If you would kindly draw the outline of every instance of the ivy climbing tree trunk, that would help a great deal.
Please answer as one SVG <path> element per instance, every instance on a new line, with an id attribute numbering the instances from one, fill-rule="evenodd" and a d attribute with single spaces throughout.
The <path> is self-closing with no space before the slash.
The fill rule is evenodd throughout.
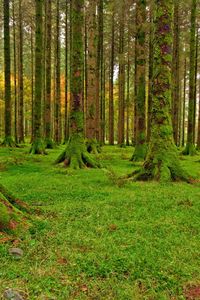
<path id="1" fill-rule="evenodd" d="M 95 162 L 91 156 L 87 151 L 85 142 L 84 137 L 84 121 L 83 110 L 84 112 L 83 103 L 83 92 L 84 88 L 83 84 L 84 60 L 83 37 L 84 22 L 83 9 L 84 0 L 72 0 L 71 14 L 72 30 L 72 42 L 71 65 L 71 97 L 70 124 L 70 137 L 65 151 L 60 155 L 56 161 L 56 163 L 65 162 L 65 165 L 68 165 L 73 168 L 76 169 L 82 168 L 87 166 L 94 167 L 98 167 L 98 163 Z"/>
<path id="2" fill-rule="evenodd" d="M 9 1 L 5 0 L 4 0 L 3 4 L 4 12 L 4 67 L 5 73 L 4 71 L 5 81 L 5 138 L 2 145 L 5 146 L 11 147 L 15 146 L 15 144 L 12 137 L 12 132 L 11 128 L 12 124 L 12 115 L 11 94 L 11 84 L 10 63 L 10 28 L 9 26 L 10 18 Z"/>
<path id="3" fill-rule="evenodd" d="M 35 34 L 35 93 L 34 110 L 33 108 L 34 114 L 34 119 L 33 128 L 34 126 L 33 135 L 33 140 L 32 145 L 30 151 L 31 154 L 45 154 L 45 146 L 42 135 L 42 125 L 41 121 L 42 113 L 42 74 L 43 62 L 42 64 L 43 56 L 43 0 L 36 0 L 35 2 L 36 16 L 36 20 L 35 18 L 36 23 Z"/>
<path id="4" fill-rule="evenodd" d="M 156 180 L 160 181 L 183 180 L 188 180 L 188 176 L 181 168 L 176 147 L 174 142 L 173 133 L 172 122 L 170 113 L 171 109 L 171 92 L 172 86 L 171 79 L 172 57 L 172 28 L 173 6 L 173 0 L 155 0 L 155 19 L 154 62 L 153 66 L 152 109 L 153 113 L 151 117 L 151 132 L 149 145 L 147 155 L 142 170 L 136 176 L 137 179 L 144 180 Z"/>
<path id="5" fill-rule="evenodd" d="M 146 155 L 146 125 L 145 114 L 146 106 L 145 108 L 146 94 L 146 82 L 145 78 L 146 64 L 146 53 L 145 49 L 146 33 L 146 1 L 144 0 L 142 1 L 138 0 L 136 4 L 136 56 L 135 60 L 136 64 L 136 69 L 135 73 L 136 77 L 136 87 L 135 96 L 137 116 L 137 123 L 136 140 L 135 149 L 131 160 L 137 161 L 144 160 Z"/>
<path id="6" fill-rule="evenodd" d="M 183 154 L 188 155 L 194 155 L 196 152 L 194 142 L 194 130 L 195 122 L 194 118 L 195 104 L 196 99 L 195 98 L 195 44 L 196 22 L 197 4 L 197 0 L 192 0 L 191 19 L 191 23 L 190 44 L 190 65 L 189 86 L 189 100 L 188 121 L 188 127 L 187 142 L 186 147 L 183 152 Z"/>

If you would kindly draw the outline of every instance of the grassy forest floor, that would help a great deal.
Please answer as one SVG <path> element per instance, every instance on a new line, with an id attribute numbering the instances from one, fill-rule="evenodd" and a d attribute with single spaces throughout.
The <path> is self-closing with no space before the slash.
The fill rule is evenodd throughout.
<path id="1" fill-rule="evenodd" d="M 28 154 L 28 147 L 20 149 L 0 149 L 0 182 L 18 197 L 32 206 L 42 208 L 41 221 L 36 221 L 31 233 L 21 238 L 18 245 L 24 252 L 23 258 L 17 260 L 10 256 L 8 250 L 12 245 L 12 241 L 3 242 L 4 240 L 0 233 L 0 296 L 7 287 L 21 291 L 26 295 L 25 299 L 39 299 L 43 300 L 86 299 L 101 300 L 105 299 L 122 300 L 156 299 L 160 300 L 171 299 L 200 299 L 200 254 L 200 186 L 198 182 L 193 184 L 179 183 L 164 184 L 139 182 L 134 184 L 130 182 L 123 186 L 119 187 L 109 178 L 107 169 L 90 169 L 77 171 L 67 170 L 60 166 L 52 165 L 55 159 L 64 147 L 49 151 L 48 156 L 32 156 Z M 132 172 L 139 164 L 133 164 L 129 160 L 133 151 L 132 147 L 122 148 L 106 146 L 98 157 L 107 168 L 120 175 Z M 183 167 L 200 180 L 200 157 L 196 156 L 191 158 L 181 157 Z"/>

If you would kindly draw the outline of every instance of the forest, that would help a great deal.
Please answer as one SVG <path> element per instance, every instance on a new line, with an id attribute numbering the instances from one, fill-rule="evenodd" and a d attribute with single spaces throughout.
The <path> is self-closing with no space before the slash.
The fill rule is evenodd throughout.
<path id="1" fill-rule="evenodd" d="M 0 299 L 21 300 L 200 300 L 200 93 L 200 0 L 0 0 Z"/>

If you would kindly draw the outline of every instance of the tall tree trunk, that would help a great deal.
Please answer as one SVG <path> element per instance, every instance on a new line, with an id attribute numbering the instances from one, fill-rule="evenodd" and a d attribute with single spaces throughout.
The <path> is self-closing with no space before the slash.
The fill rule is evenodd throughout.
<path id="1" fill-rule="evenodd" d="M 172 103 L 172 119 L 175 143 L 178 147 L 179 143 L 179 121 L 180 115 L 179 117 L 180 108 L 179 110 L 180 104 L 180 75 L 179 77 L 180 71 L 179 63 L 180 43 L 180 32 L 179 9 L 180 3 L 179 5 L 179 0 L 175 0 L 174 3 L 174 27 L 173 48 L 173 52 L 172 73 Z"/>
<path id="2" fill-rule="evenodd" d="M 200 78 L 199 80 L 199 104 L 198 119 L 198 128 L 197 135 L 198 133 L 197 140 L 197 149 L 200 150 Z"/>
<path id="3" fill-rule="evenodd" d="M 136 29 L 137 27 L 136 37 L 136 92 L 135 96 L 137 116 L 137 128 L 136 139 L 135 150 L 131 160 L 139 161 L 144 159 L 146 155 L 146 122 L 145 115 L 146 107 L 145 109 L 146 95 L 146 79 L 145 81 L 146 63 L 145 43 L 146 41 L 146 1 L 140 1 L 138 0 L 136 6 Z"/>
<path id="4" fill-rule="evenodd" d="M 153 113 L 151 119 L 151 132 L 150 141 L 146 158 L 143 168 L 137 176 L 137 179 L 148 180 L 168 181 L 181 179 L 184 180 L 188 180 L 188 177 L 181 168 L 176 147 L 174 142 L 173 135 L 172 121 L 170 113 L 171 109 L 171 93 L 172 85 L 171 81 L 172 55 L 172 27 L 173 5 L 173 0 L 155 0 L 155 33 L 154 48 L 153 87 L 152 94 L 153 92 L 152 107 Z"/>
<path id="5" fill-rule="evenodd" d="M 18 88 L 19 100 L 19 105 L 18 124 L 18 139 L 19 143 L 24 143 L 24 89 L 23 70 L 23 35 L 22 16 L 22 0 L 19 0 L 19 57 L 18 76 L 19 84 Z"/>
<path id="6" fill-rule="evenodd" d="M 185 150 L 184 149 L 183 154 L 188 155 L 193 155 L 197 152 L 195 151 L 194 138 L 194 130 L 195 122 L 194 118 L 195 104 L 195 42 L 196 22 L 197 1 L 198 0 L 192 0 L 191 21 L 190 45 L 190 65 L 189 86 L 189 101 L 188 122 L 188 127 L 187 142 Z"/>
<path id="7" fill-rule="evenodd" d="M 185 145 L 185 121 L 186 105 L 186 91 L 187 75 L 187 60 L 185 57 L 184 68 L 184 77 L 183 81 L 184 79 L 183 88 L 183 106 L 182 123 L 182 147 L 186 146 Z"/>
<path id="8" fill-rule="evenodd" d="M 193 142 L 195 146 L 196 144 L 196 121 L 197 105 L 197 85 L 198 69 L 198 58 L 199 42 L 199 35 L 198 30 L 199 30 L 197 27 L 196 34 L 196 43 L 195 60 L 195 83 L 194 100 L 194 126 L 193 131 L 194 129 L 193 136 Z"/>
<path id="9" fill-rule="evenodd" d="M 72 0 L 72 41 L 71 66 L 71 91 L 72 97 L 70 115 L 70 138 L 67 145 L 66 150 L 60 155 L 56 161 L 57 164 L 65 160 L 65 164 L 70 166 L 75 169 L 82 168 L 86 166 L 97 167 L 98 165 L 91 157 L 87 151 L 84 139 L 84 130 L 83 103 L 83 83 L 84 61 L 83 36 L 84 21 L 83 12 L 83 8 L 84 0 Z"/>
<path id="10" fill-rule="evenodd" d="M 5 0 L 4 1 L 3 5 L 4 11 L 4 64 L 5 88 L 5 137 L 4 141 L 2 145 L 5 146 L 11 147 L 15 146 L 15 144 L 12 137 L 12 132 L 11 128 L 12 124 L 12 115 L 11 94 L 11 82 L 10 61 L 10 29 L 9 25 L 10 17 L 9 5 L 9 1 Z"/>
<path id="11" fill-rule="evenodd" d="M 109 88 L 109 143 L 110 145 L 114 145 L 114 65 L 115 47 L 115 17 L 114 6 L 113 4 L 112 18 L 111 37 L 111 44 L 110 61 Z"/>
<path id="12" fill-rule="evenodd" d="M 60 0 L 57 0 L 57 4 L 56 23 L 56 54 L 55 52 L 56 60 L 56 84 L 55 91 L 56 95 L 55 96 L 55 138 L 54 138 L 56 143 L 59 144 L 61 143 L 62 136 L 61 119 L 61 96 L 60 77 L 60 14 L 59 10 L 60 4 Z"/>
<path id="13" fill-rule="evenodd" d="M 148 143 L 150 139 L 151 129 L 151 123 L 152 105 L 152 89 L 153 63 L 153 5 L 151 2 L 150 7 L 150 15 L 149 34 L 149 67 L 148 86 L 148 110 L 147 129 L 147 141 Z"/>
<path id="14" fill-rule="evenodd" d="M 124 58 L 125 60 L 124 53 L 124 43 L 125 23 L 124 25 L 125 19 L 125 4 L 124 0 L 122 0 L 120 5 L 120 10 L 121 10 L 120 14 L 119 35 L 119 90 L 118 111 L 118 144 L 123 146 L 124 142 L 124 138 L 125 108 L 125 63 Z"/>
<path id="15" fill-rule="evenodd" d="M 87 89 L 86 112 L 86 134 L 88 151 L 91 152 L 97 153 L 96 119 L 97 111 L 96 103 L 97 91 L 96 87 L 97 79 L 97 72 L 96 68 L 97 64 L 97 39 L 96 16 L 96 9 L 97 5 L 96 1 L 92 0 L 89 4 L 87 18 L 87 23 L 88 47 L 87 70 Z"/>
<path id="16" fill-rule="evenodd" d="M 66 4 L 65 19 L 65 111 L 64 128 L 64 140 L 65 144 L 68 140 L 69 136 L 69 128 L 68 111 L 68 81 L 69 83 L 68 76 L 69 71 L 68 66 L 68 50 L 69 46 L 68 39 L 68 3 L 69 5 L 68 0 Z"/>
<path id="17" fill-rule="evenodd" d="M 33 131 L 34 133 L 32 145 L 30 152 L 32 154 L 45 154 L 45 146 L 42 135 L 42 124 L 41 120 L 42 116 L 42 89 L 43 57 L 43 1 L 41 0 L 35 0 L 36 17 L 35 22 L 36 22 L 35 27 L 36 25 L 35 32 L 35 90 L 34 113 L 34 129 Z"/>
<path id="18" fill-rule="evenodd" d="M 46 56 L 45 57 L 46 61 L 45 65 L 46 69 L 46 73 L 45 80 L 46 78 L 45 91 L 45 140 L 46 148 L 51 149 L 53 148 L 52 134 L 51 121 L 51 47 L 52 37 L 51 39 L 52 31 L 52 9 L 51 0 L 47 0 L 46 3 L 46 41 L 45 46 L 46 50 L 45 52 Z"/>
<path id="19" fill-rule="evenodd" d="M 33 133 L 34 129 L 34 50 L 33 33 L 33 24 L 31 24 L 31 42 L 30 40 L 31 44 L 31 122 L 32 120 L 31 125 L 31 142 L 33 141 L 34 131 Z"/>
<path id="20" fill-rule="evenodd" d="M 16 53 L 16 26 L 15 9 L 15 0 L 13 0 L 12 4 L 13 16 L 13 58 L 14 76 L 14 106 L 15 124 L 14 129 L 15 127 L 15 143 L 18 143 L 18 111 L 17 94 L 17 70 Z"/>
<path id="21" fill-rule="evenodd" d="M 99 47 L 100 58 L 99 56 L 100 62 L 100 137 L 99 139 L 101 144 L 104 144 L 105 140 L 105 118 L 104 120 L 105 112 L 105 108 L 104 85 L 104 25 L 103 6 L 103 0 L 99 0 L 98 12 L 99 20 Z"/>

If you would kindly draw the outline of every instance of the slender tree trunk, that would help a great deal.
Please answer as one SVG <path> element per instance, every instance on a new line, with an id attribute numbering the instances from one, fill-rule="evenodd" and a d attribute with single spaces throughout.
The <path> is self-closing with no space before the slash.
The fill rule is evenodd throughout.
<path id="1" fill-rule="evenodd" d="M 197 85 L 198 69 L 198 58 L 199 42 L 199 38 L 198 29 L 197 27 L 196 34 L 196 43 L 195 60 L 195 83 L 194 100 L 194 126 L 193 131 L 194 129 L 193 136 L 193 142 L 195 146 L 196 144 L 196 121 L 197 105 Z"/>
<path id="2" fill-rule="evenodd" d="M 35 39 L 35 89 L 34 112 L 34 129 L 33 142 L 30 151 L 31 154 L 45 154 L 45 145 L 42 136 L 42 120 L 41 122 L 42 114 L 42 89 L 43 57 L 43 1 L 41 0 L 36 0 L 35 3 L 36 14 L 36 18 Z"/>
<path id="3" fill-rule="evenodd" d="M 57 0 L 57 5 L 56 24 L 56 54 L 55 52 L 56 58 L 56 81 L 55 94 L 56 92 L 55 99 L 55 142 L 58 144 L 62 143 L 61 142 L 62 137 L 61 118 L 61 96 L 60 77 L 60 15 L 59 11 L 60 5 L 60 0 Z"/>
<path id="4" fill-rule="evenodd" d="M 5 138 L 3 144 L 3 146 L 13 147 L 15 144 L 12 138 L 12 132 L 11 128 L 12 122 L 12 114 L 11 93 L 11 81 L 10 60 L 10 29 L 9 24 L 10 18 L 9 1 L 5 0 L 4 1 L 3 5 L 4 11 L 4 64 L 5 88 Z"/>
<path id="5" fill-rule="evenodd" d="M 18 143 L 18 116 L 17 111 L 18 113 L 17 93 L 17 70 L 16 53 L 16 27 L 15 10 L 15 0 L 13 0 L 13 4 L 12 8 L 13 12 L 13 58 L 14 76 L 14 104 L 15 110 L 14 108 L 15 122 L 15 143 Z"/>
<path id="6" fill-rule="evenodd" d="M 198 129 L 197 134 L 198 132 L 197 141 L 197 149 L 200 150 L 200 78 L 199 80 L 199 104 L 198 119 Z"/>
<path id="7" fill-rule="evenodd" d="M 19 0 L 19 57 L 18 76 L 19 84 L 18 88 L 19 100 L 19 105 L 18 124 L 18 139 L 19 143 L 24 143 L 24 89 L 23 70 L 23 35 L 22 16 L 22 5 L 21 0 Z"/>
<path id="8" fill-rule="evenodd" d="M 149 73 L 148 80 L 149 78 L 148 85 L 148 112 L 147 129 L 147 141 L 148 143 L 150 139 L 151 129 L 151 123 L 152 105 L 152 83 L 153 77 L 152 79 L 153 73 L 153 6 L 151 3 L 150 10 L 150 24 L 149 29 L 150 27 L 149 34 Z"/>
<path id="9" fill-rule="evenodd" d="M 115 47 L 115 16 L 114 7 L 113 5 L 112 19 L 111 38 L 111 44 L 110 63 L 110 69 L 109 88 L 109 143 L 110 145 L 114 145 L 114 65 Z"/>
<path id="10" fill-rule="evenodd" d="M 97 5 L 96 1 L 92 0 L 89 4 L 87 18 L 87 25 L 88 29 L 87 33 L 88 37 L 88 48 L 87 71 L 87 90 L 86 113 L 86 132 L 88 151 L 91 152 L 97 153 L 97 149 L 96 122 L 97 109 L 96 105 L 97 91 L 96 87 L 97 79 L 97 72 L 96 68 L 97 64 L 97 39 L 96 16 L 96 9 Z"/>
<path id="11" fill-rule="evenodd" d="M 188 155 L 193 155 L 197 152 L 195 151 L 194 138 L 194 129 L 195 123 L 194 119 L 195 103 L 195 42 L 196 22 L 197 1 L 198 0 L 192 0 L 191 21 L 190 45 L 190 66 L 189 87 L 189 101 L 188 122 L 188 127 L 187 142 L 185 150 L 184 149 L 183 154 Z"/>
<path id="12" fill-rule="evenodd" d="M 46 3 L 46 43 L 45 47 L 46 49 L 45 53 L 46 55 L 45 57 L 46 61 L 45 65 L 46 69 L 46 73 L 45 80 L 46 78 L 45 91 L 45 140 L 46 148 L 51 149 L 53 148 L 52 134 L 51 121 L 52 121 L 51 116 L 51 47 L 52 37 L 51 39 L 52 31 L 52 9 L 51 0 L 47 0 Z"/>
<path id="13" fill-rule="evenodd" d="M 186 105 L 186 91 L 187 75 L 187 61 L 185 57 L 184 68 L 184 75 L 183 92 L 183 108 L 182 125 L 182 147 L 186 146 L 185 145 L 185 121 Z"/>
<path id="14" fill-rule="evenodd" d="M 146 55 L 145 51 L 146 33 L 146 1 L 142 1 L 142 2 L 138 0 L 136 6 L 136 26 L 137 30 L 136 37 L 136 100 L 135 98 L 136 103 L 137 119 L 137 129 L 135 149 L 131 160 L 144 160 L 146 153 L 146 123 L 145 114 L 146 110 L 145 106 L 146 100 L 146 82 L 145 78 L 146 68 Z"/>
<path id="15" fill-rule="evenodd" d="M 65 144 L 68 140 L 69 136 L 69 128 L 68 111 L 68 75 L 69 71 L 68 66 L 68 47 L 69 49 L 68 40 L 68 0 L 66 4 L 65 19 L 65 112 L 64 129 L 64 140 Z"/>
<path id="16" fill-rule="evenodd" d="M 118 111 L 118 144 L 123 146 L 124 142 L 124 138 L 125 108 L 125 75 L 124 46 L 124 42 L 125 24 L 124 26 L 125 18 L 125 4 L 124 0 L 122 0 L 121 7 L 120 6 L 121 11 L 119 29 L 119 90 Z"/>
<path id="17" fill-rule="evenodd" d="M 33 24 L 31 24 L 31 114 L 32 116 L 31 121 L 32 119 L 31 126 L 31 142 L 33 141 L 34 131 L 33 133 L 34 127 L 34 50 L 33 33 Z"/>
<path id="18" fill-rule="evenodd" d="M 178 140 L 179 134 L 179 118 L 180 118 L 179 114 L 180 108 L 179 110 L 180 104 L 180 83 L 179 85 L 180 79 L 180 75 L 179 77 L 180 71 L 179 63 L 180 43 L 180 36 L 179 5 L 179 0 L 175 0 L 174 3 L 174 29 L 173 48 L 173 52 L 172 73 L 172 81 L 173 85 L 172 92 L 172 120 L 173 124 L 174 136 L 175 143 L 178 147 L 179 143 L 179 138 Z"/>
<path id="19" fill-rule="evenodd" d="M 71 9 L 72 17 L 72 43 L 71 64 L 71 91 L 72 97 L 70 115 L 70 138 L 67 145 L 66 150 L 60 155 L 56 161 L 56 163 L 65 162 L 65 165 L 68 165 L 75 169 L 82 168 L 86 166 L 97 167 L 98 165 L 91 157 L 87 151 L 84 139 L 84 135 L 83 98 L 83 84 L 84 60 L 83 37 L 84 19 L 83 12 L 83 8 L 84 0 L 73 0 Z"/>

